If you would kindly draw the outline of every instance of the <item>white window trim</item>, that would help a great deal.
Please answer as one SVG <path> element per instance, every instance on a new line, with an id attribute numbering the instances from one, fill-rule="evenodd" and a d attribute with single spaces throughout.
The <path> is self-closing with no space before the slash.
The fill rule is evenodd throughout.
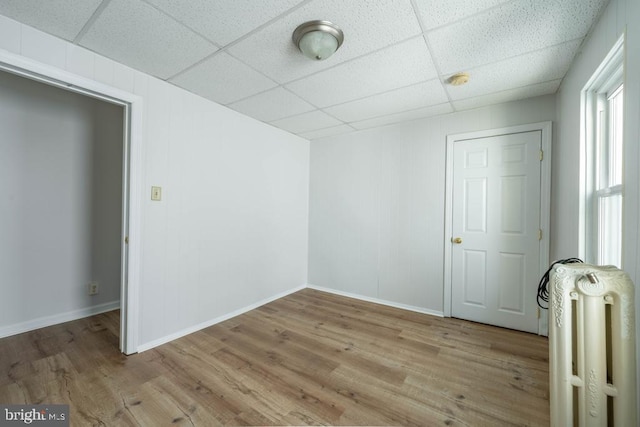
<path id="1" fill-rule="evenodd" d="M 597 223 L 598 219 L 597 204 L 592 199 L 595 194 L 595 180 L 591 178 L 597 173 L 596 159 L 593 154 L 598 126 L 598 103 L 607 101 L 606 94 L 615 89 L 624 79 L 624 42 L 625 38 L 624 33 L 616 42 L 610 51 L 584 87 L 581 93 L 580 177 L 579 226 L 579 257 L 587 262 L 598 259 L 598 247 L 592 243 L 597 241 L 598 228 Z M 620 185 L 599 191 L 599 195 L 624 194 L 624 187 Z M 624 220 L 623 222 L 623 237 L 624 235 Z"/>

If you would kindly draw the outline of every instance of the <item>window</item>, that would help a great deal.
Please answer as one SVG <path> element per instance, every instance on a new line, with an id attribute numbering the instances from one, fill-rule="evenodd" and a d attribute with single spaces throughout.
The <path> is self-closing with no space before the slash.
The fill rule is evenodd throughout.
<path id="1" fill-rule="evenodd" d="M 621 38 L 583 90 L 583 176 L 582 186 L 584 197 L 583 205 L 584 215 L 583 257 L 590 263 L 622 267 L 623 205 L 624 188 L 623 181 L 623 111 L 624 97 L 623 74 L 623 42 Z"/>
<path id="2" fill-rule="evenodd" d="M 602 107 L 598 112 L 598 135 L 595 153 L 596 177 L 594 196 L 594 204 L 597 211 L 597 264 L 603 264 L 621 266 L 622 228 L 622 146 L 623 86 L 619 85 L 611 94 L 607 93 L 602 102 Z"/>

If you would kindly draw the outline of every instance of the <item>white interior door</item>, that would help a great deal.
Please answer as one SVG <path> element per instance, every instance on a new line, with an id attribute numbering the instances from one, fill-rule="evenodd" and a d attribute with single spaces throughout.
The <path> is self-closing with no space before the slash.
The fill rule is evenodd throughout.
<path id="1" fill-rule="evenodd" d="M 536 292 L 540 268 L 541 156 L 542 130 L 531 131 L 455 141 L 453 145 L 451 268 L 451 316 L 493 325 L 537 333 L 538 323 Z"/>

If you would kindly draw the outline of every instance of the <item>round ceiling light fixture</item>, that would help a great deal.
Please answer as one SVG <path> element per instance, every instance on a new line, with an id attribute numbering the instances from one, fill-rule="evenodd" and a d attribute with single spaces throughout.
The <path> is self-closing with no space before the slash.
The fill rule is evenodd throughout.
<path id="1" fill-rule="evenodd" d="M 451 76 L 448 80 L 451 85 L 456 86 L 460 86 L 465 84 L 469 82 L 470 77 L 468 73 L 464 72 L 460 72 Z"/>
<path id="2" fill-rule="evenodd" d="M 338 48 L 342 45 L 344 39 L 344 35 L 341 29 L 331 22 L 322 20 L 315 20 L 304 23 L 297 27 L 293 33 L 292 38 L 294 43 L 305 56 L 314 60 L 322 60 L 326 59 L 336 52 Z"/>

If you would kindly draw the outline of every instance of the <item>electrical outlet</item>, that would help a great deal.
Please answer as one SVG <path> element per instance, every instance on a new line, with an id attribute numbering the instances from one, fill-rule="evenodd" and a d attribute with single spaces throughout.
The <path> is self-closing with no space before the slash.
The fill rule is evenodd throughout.
<path id="1" fill-rule="evenodd" d="M 99 286 L 98 282 L 90 282 L 88 285 L 88 295 L 93 296 L 93 295 L 97 295 L 99 292 Z"/>

